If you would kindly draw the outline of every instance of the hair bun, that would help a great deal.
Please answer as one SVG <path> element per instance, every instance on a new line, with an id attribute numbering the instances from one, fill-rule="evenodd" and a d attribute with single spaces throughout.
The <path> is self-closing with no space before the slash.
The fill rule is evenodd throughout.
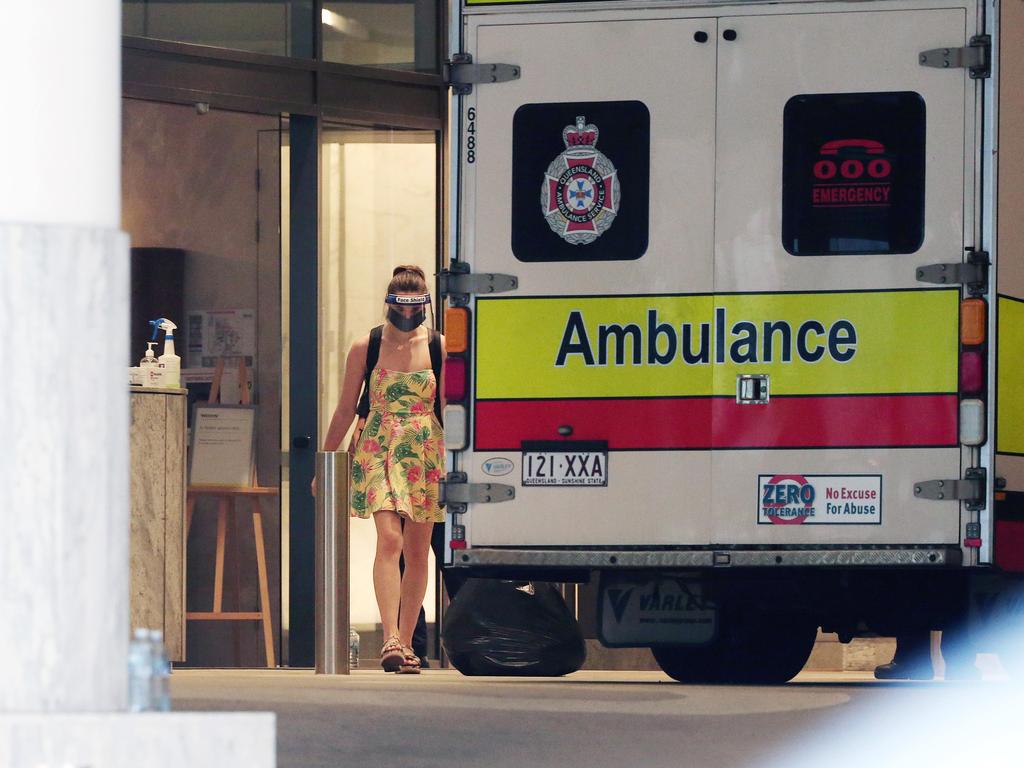
<path id="1" fill-rule="evenodd" d="M 394 269 L 387 289 L 387 293 L 400 293 L 425 294 L 429 292 L 423 268 L 413 265 L 400 265 Z"/>
<path id="2" fill-rule="evenodd" d="M 426 277 L 424 270 L 416 265 L 401 265 L 394 268 L 392 275 L 394 278 L 403 273 L 408 272 L 415 274 L 421 279 L 425 281 Z"/>

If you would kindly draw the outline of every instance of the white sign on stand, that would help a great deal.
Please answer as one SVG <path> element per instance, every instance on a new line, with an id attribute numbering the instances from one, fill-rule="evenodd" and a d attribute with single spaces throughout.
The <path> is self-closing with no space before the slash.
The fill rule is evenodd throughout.
<path id="1" fill-rule="evenodd" d="M 254 405 L 236 405 L 196 404 L 193 411 L 191 447 L 189 457 L 189 486 L 250 486 L 254 485 L 255 465 L 255 424 L 256 410 Z"/>

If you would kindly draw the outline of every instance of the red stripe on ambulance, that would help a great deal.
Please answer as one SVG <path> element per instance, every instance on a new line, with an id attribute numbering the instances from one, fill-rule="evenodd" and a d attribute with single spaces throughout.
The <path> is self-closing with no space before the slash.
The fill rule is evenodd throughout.
<path id="1" fill-rule="evenodd" d="M 886 447 L 941 447 L 958 445 L 957 395 L 893 395 L 776 397 L 767 405 L 739 405 L 731 398 L 634 398 L 530 400 L 482 400 L 475 403 L 475 450 L 518 450 L 522 441 L 557 439 L 559 426 L 572 425 L 574 440 L 607 440 L 610 450 L 692 450 L 696 449 Z"/>

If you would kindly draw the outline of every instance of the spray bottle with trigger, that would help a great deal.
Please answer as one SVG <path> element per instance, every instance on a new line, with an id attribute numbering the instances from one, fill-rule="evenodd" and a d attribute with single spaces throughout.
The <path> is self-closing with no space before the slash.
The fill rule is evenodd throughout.
<path id="1" fill-rule="evenodd" d="M 174 337 L 173 333 L 177 326 L 167 318 L 160 318 L 156 320 L 151 320 L 150 324 L 154 326 L 153 339 L 157 339 L 158 330 L 165 330 L 164 352 L 157 360 L 159 375 L 159 381 L 153 383 L 157 386 L 168 388 L 180 388 L 180 357 L 175 354 Z"/>

